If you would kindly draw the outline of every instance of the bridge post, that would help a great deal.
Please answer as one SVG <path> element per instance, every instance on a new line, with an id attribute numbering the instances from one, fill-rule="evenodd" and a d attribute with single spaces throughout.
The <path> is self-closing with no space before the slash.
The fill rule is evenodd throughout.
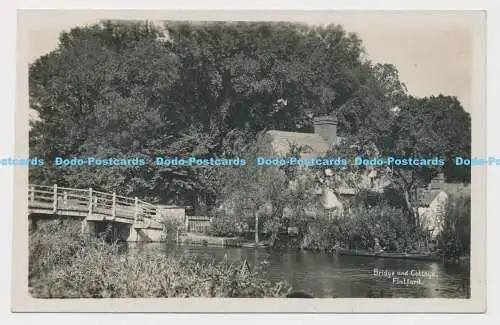
<path id="1" fill-rule="evenodd" d="M 64 191 L 63 194 L 63 204 L 66 205 L 67 205 L 67 191 Z"/>
<path id="2" fill-rule="evenodd" d="M 89 188 L 89 203 L 88 210 L 88 214 L 90 217 L 93 211 L 93 197 L 92 188 Z"/>
<path id="3" fill-rule="evenodd" d="M 31 185 L 30 188 L 30 202 L 32 202 L 32 204 L 35 200 L 35 190 L 33 185 Z"/>
<path id="4" fill-rule="evenodd" d="M 135 206 L 134 215 L 134 223 L 137 223 L 138 219 L 139 211 L 139 206 L 138 197 L 135 197 L 134 200 L 134 208 Z"/>
<path id="5" fill-rule="evenodd" d="M 88 217 L 90 217 L 92 215 L 93 211 L 93 197 L 92 188 L 89 188 L 89 198 L 88 213 Z M 83 235 L 84 234 L 86 234 L 90 232 L 88 223 L 87 218 L 84 218 L 82 221 L 82 227 L 81 227 Z"/>
<path id="6" fill-rule="evenodd" d="M 112 201 L 112 217 L 113 219 L 116 218 L 116 194 L 117 193 L 113 192 Z"/>
<path id="7" fill-rule="evenodd" d="M 53 213 L 56 213 L 57 209 L 58 198 L 57 195 L 57 184 L 54 184 L 53 189 Z"/>

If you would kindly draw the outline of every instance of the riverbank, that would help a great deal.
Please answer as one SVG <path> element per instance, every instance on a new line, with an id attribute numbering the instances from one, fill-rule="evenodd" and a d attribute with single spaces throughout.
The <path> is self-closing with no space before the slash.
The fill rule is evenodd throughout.
<path id="1" fill-rule="evenodd" d="M 352 249 L 326 248 L 322 249 L 298 246 L 296 242 L 293 242 L 293 237 L 279 240 L 279 245 L 272 246 L 267 240 L 261 241 L 257 244 L 253 241 L 243 236 L 235 237 L 220 237 L 197 233 L 185 233 L 179 239 L 178 243 L 185 245 L 196 245 L 218 247 L 262 248 L 283 249 L 281 248 L 309 251 L 315 253 L 321 252 L 332 256 L 339 255 L 347 255 L 363 257 L 389 258 L 403 260 L 417 260 L 441 262 L 449 265 L 454 264 L 465 265 L 470 264 L 470 256 L 463 256 L 456 258 L 451 258 L 435 253 L 409 253 L 392 251 L 385 251 L 381 253 L 376 253 L 370 250 L 356 249 Z"/>
<path id="2" fill-rule="evenodd" d="M 238 237 L 218 237 L 201 234 L 191 233 L 187 233 L 179 237 L 180 243 L 185 244 L 201 245 L 205 245 L 225 247 L 241 247 L 243 244 L 243 240 Z"/>
<path id="3" fill-rule="evenodd" d="M 241 266 L 226 261 L 212 262 L 168 256 L 157 252 L 125 252 L 124 246 L 114 243 L 107 243 L 101 239 L 81 235 L 78 227 L 51 224 L 30 234 L 29 285 L 32 296 L 36 298 L 124 298 L 147 297 L 159 298 L 166 297 L 285 297 L 291 290 L 287 283 L 280 281 L 273 283 L 265 279 L 258 270 L 242 272 Z"/>
<path id="4" fill-rule="evenodd" d="M 194 233 L 186 233 L 179 237 L 179 243 L 183 244 L 192 245 L 212 246 L 219 247 L 248 247 L 261 248 L 270 246 L 268 241 L 259 241 L 259 243 L 256 243 L 242 236 L 238 237 L 221 237 L 208 235 L 204 234 Z"/>
<path id="5" fill-rule="evenodd" d="M 130 249 L 150 251 L 159 251 L 166 255 L 187 258 L 196 258 L 208 261 L 217 261 L 228 260 L 240 265 L 242 261 L 247 260 L 251 269 L 261 265 L 265 267 L 265 276 L 270 282 L 285 281 L 292 285 L 294 291 L 305 292 L 317 298 L 365 298 L 369 297 L 418 298 L 464 298 L 468 296 L 463 288 L 463 284 L 467 285 L 468 275 L 468 268 L 458 265 L 443 264 L 439 262 L 416 260 L 379 258 L 360 256 L 351 256 L 333 255 L 322 252 L 315 252 L 290 248 L 222 247 L 218 246 L 188 245 L 180 245 L 172 242 L 168 244 L 142 244 Z M 374 276 L 374 269 L 404 272 L 411 270 L 418 270 L 438 274 L 437 278 L 427 279 L 417 286 L 396 285 L 392 283 L 392 279 Z"/>

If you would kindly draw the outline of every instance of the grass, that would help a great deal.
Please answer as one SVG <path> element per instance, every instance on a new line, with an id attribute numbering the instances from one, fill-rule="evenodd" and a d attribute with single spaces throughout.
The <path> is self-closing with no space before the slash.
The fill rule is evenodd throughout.
<path id="1" fill-rule="evenodd" d="M 102 239 L 81 235 L 79 225 L 63 225 L 55 223 L 43 225 L 30 234 L 30 248 L 29 283 L 32 296 L 36 298 L 132 298 L 147 297 L 151 298 L 172 297 L 283 297 L 290 293 L 290 287 L 286 282 L 270 283 L 257 272 L 240 273 L 240 267 L 223 261 L 219 263 L 169 257 L 159 252 L 124 252 L 123 247 L 116 243 L 107 243 Z"/>

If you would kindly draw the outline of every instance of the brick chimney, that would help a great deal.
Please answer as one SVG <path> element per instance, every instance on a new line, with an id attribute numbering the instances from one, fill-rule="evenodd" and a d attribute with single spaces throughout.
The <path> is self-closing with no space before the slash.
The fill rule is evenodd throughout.
<path id="1" fill-rule="evenodd" d="M 338 119 L 335 115 L 331 114 L 332 115 L 325 115 L 314 117 L 313 121 L 314 127 L 314 133 L 319 135 L 330 145 L 328 146 L 333 146 L 337 141 L 337 123 Z"/>

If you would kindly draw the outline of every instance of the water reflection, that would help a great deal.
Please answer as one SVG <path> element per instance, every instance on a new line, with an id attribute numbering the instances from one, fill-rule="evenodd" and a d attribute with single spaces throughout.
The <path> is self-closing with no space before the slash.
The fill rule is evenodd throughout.
<path id="1" fill-rule="evenodd" d="M 417 261 L 349 256 L 335 256 L 296 250 L 274 250 L 247 248 L 226 248 L 199 246 L 192 246 L 165 244 L 133 244 L 128 247 L 134 250 L 157 250 L 171 255 L 208 260 L 221 260 L 225 258 L 234 263 L 241 263 L 246 259 L 251 267 L 263 266 L 267 277 L 274 281 L 285 280 L 292 284 L 295 290 L 309 293 L 316 297 L 330 297 L 353 298 L 378 297 L 423 298 L 467 298 L 468 280 L 469 273 L 467 268 L 454 265 L 446 265 L 436 262 Z"/>

